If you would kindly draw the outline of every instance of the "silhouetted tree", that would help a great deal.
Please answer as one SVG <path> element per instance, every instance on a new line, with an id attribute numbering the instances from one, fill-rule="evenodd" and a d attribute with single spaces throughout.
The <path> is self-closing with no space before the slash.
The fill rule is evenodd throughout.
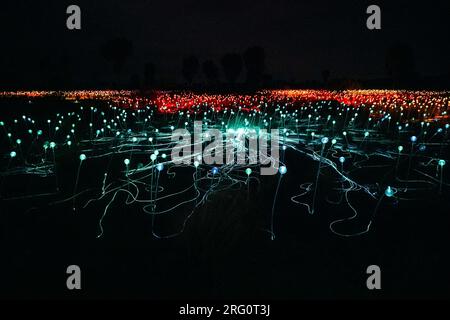
<path id="1" fill-rule="evenodd" d="M 219 69 L 213 60 L 207 60 L 203 62 L 202 66 L 202 70 L 206 78 L 210 84 L 216 84 L 218 81 L 219 73 Z"/>
<path id="2" fill-rule="evenodd" d="M 325 85 L 328 85 L 329 79 L 331 74 L 330 70 L 327 69 L 323 69 L 321 73 L 323 81 Z"/>
<path id="3" fill-rule="evenodd" d="M 198 60 L 197 57 L 193 56 L 188 56 L 183 59 L 182 64 L 182 74 L 186 81 L 190 84 L 192 84 L 194 78 L 198 72 L 199 70 L 200 65 Z"/>
<path id="4" fill-rule="evenodd" d="M 254 85 L 258 85 L 262 83 L 264 73 L 265 65 L 265 53 L 263 47 L 254 46 L 256 47 L 251 47 L 246 50 L 243 56 L 243 58 L 247 74 L 247 83 Z"/>
<path id="5" fill-rule="evenodd" d="M 104 59 L 112 64 L 113 68 L 113 72 L 117 75 L 121 74 L 126 61 L 133 53 L 133 45 L 131 41 L 125 38 L 118 37 L 108 41 L 102 45 L 101 49 L 101 53 Z"/>
<path id="6" fill-rule="evenodd" d="M 240 74 L 242 70 L 243 65 L 241 56 L 238 54 L 233 53 L 229 53 L 224 55 L 221 60 L 221 64 L 224 72 L 225 77 L 229 83 L 235 83 Z"/>
<path id="7" fill-rule="evenodd" d="M 129 87 L 132 89 L 139 89 L 141 86 L 141 80 L 139 75 L 135 73 L 131 75 L 129 83 Z"/>
<path id="8" fill-rule="evenodd" d="M 156 69 L 154 64 L 150 62 L 149 62 L 145 64 L 144 69 L 144 85 L 147 87 L 154 86 L 155 83 L 155 79 Z"/>
<path id="9" fill-rule="evenodd" d="M 412 83 L 414 76 L 414 69 L 415 67 L 413 49 L 409 45 L 405 44 L 397 44 L 390 47 L 387 52 L 386 57 L 386 67 L 388 75 L 390 76 L 393 82 L 394 86 L 400 86 L 409 85 Z"/>
<path id="10" fill-rule="evenodd" d="M 45 57 L 40 60 L 39 67 L 42 73 L 46 75 L 45 81 L 41 81 L 38 83 L 39 87 L 48 88 L 66 88 L 70 86 L 71 82 L 71 74 L 70 61 L 67 55 L 63 54 L 64 55 L 58 56 L 54 55 Z"/>

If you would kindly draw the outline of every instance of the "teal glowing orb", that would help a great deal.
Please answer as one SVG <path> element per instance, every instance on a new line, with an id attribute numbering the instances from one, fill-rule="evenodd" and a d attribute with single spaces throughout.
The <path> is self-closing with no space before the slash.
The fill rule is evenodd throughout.
<path id="1" fill-rule="evenodd" d="M 393 189 L 389 186 L 388 186 L 385 191 L 385 195 L 388 197 L 392 197 L 394 194 L 395 193 Z"/>

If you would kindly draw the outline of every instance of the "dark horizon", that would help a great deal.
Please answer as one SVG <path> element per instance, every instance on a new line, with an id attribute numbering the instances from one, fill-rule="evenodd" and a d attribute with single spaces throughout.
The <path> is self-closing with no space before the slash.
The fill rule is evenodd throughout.
<path id="1" fill-rule="evenodd" d="M 401 44 L 410 47 L 414 76 L 425 81 L 416 81 L 411 87 L 434 87 L 436 83 L 448 85 L 450 70 L 448 31 L 443 28 L 449 11 L 448 4 L 442 2 L 431 5 L 419 5 L 404 1 L 393 3 L 378 1 L 382 14 L 382 30 L 370 30 L 366 29 L 366 9 L 372 1 L 316 2 L 312 4 L 302 4 L 297 1 L 260 1 L 256 3 L 249 1 L 230 2 L 184 1 L 179 4 L 138 0 L 129 2 L 117 1 L 75 2 L 81 9 L 82 30 L 68 30 L 65 25 L 67 16 L 66 9 L 72 2 L 64 1 L 45 5 L 21 1 L 3 5 L 1 18 L 3 43 L 1 64 L 0 89 L 67 88 L 86 88 L 125 87 L 144 83 L 146 63 L 154 66 L 153 86 L 184 86 L 186 82 L 182 75 L 182 59 L 194 55 L 199 60 L 200 67 L 192 82 L 198 85 L 207 82 L 200 68 L 204 61 L 211 60 L 219 67 L 219 82 L 225 82 L 220 60 L 227 53 L 243 54 L 248 47 L 258 46 L 264 49 L 265 57 L 264 73 L 271 85 L 296 84 L 322 84 L 324 70 L 329 70 L 329 79 L 354 79 L 369 80 L 390 78 L 386 68 L 386 56 L 391 47 Z M 128 40 L 132 46 L 131 54 L 126 58 L 121 72 L 115 74 L 111 65 L 102 55 L 102 47 L 116 37 Z M 237 79 L 238 84 L 245 82 L 245 69 Z M 386 85 L 386 81 L 380 81 L 381 86 Z"/>

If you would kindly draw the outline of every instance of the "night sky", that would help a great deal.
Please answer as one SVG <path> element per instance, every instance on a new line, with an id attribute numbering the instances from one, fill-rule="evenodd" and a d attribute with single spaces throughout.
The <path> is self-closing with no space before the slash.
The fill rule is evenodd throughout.
<path id="1" fill-rule="evenodd" d="M 125 75 L 137 74 L 142 76 L 143 66 L 147 61 L 156 64 L 158 82 L 182 83 L 181 71 L 181 61 L 184 56 L 194 54 L 202 61 L 213 58 L 219 65 L 220 57 L 227 52 L 243 52 L 247 47 L 256 45 L 264 47 L 266 54 L 266 70 L 274 79 L 289 81 L 321 80 L 322 69 L 331 69 L 333 77 L 348 77 L 377 78 L 386 76 L 385 59 L 387 49 L 395 43 L 402 42 L 409 44 L 414 50 L 416 70 L 420 75 L 437 75 L 450 73 L 449 44 L 450 5 L 448 1 L 427 1 L 416 3 L 409 1 L 326 1 L 248 0 L 188 0 L 182 1 L 138 0 L 122 1 L 108 0 L 76 1 L 14 1 L 7 4 L 3 2 L 0 12 L 1 34 L 0 89 L 14 87 L 32 88 L 47 82 L 54 74 L 64 70 L 71 74 L 71 84 L 78 86 L 100 86 L 108 82 L 112 74 L 111 67 L 100 54 L 101 44 L 114 37 L 125 37 L 133 42 L 134 51 L 124 68 Z M 82 31 L 71 31 L 66 28 L 66 7 L 71 4 L 80 5 L 82 14 Z M 366 27 L 366 7 L 371 4 L 380 5 L 382 12 L 382 30 L 369 31 Z"/>

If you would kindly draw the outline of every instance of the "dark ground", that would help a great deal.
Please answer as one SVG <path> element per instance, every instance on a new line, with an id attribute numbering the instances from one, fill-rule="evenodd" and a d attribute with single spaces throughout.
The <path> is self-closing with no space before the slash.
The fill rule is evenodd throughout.
<path id="1" fill-rule="evenodd" d="M 173 239 L 157 240 L 151 236 L 151 217 L 143 213 L 138 206 L 115 205 L 104 220 L 105 235 L 97 240 L 98 220 L 105 206 L 103 202 L 72 212 L 72 202 L 51 205 L 53 201 L 71 197 L 78 159 L 76 154 L 68 154 L 58 160 L 59 181 L 62 192 L 56 196 L 15 200 L 0 200 L 1 231 L 0 298 L 148 298 L 153 299 L 236 298 L 264 299 L 419 298 L 450 298 L 449 258 L 450 228 L 448 189 L 440 197 L 435 190 L 418 196 L 415 200 L 399 202 L 384 201 L 380 207 L 370 232 L 360 237 L 342 238 L 333 234 L 327 226 L 331 221 L 351 214 L 346 206 L 332 206 L 325 201 L 325 196 L 338 197 L 328 189 L 322 190 L 317 214 L 309 215 L 304 207 L 291 202 L 290 197 L 299 193 L 299 184 L 312 180 L 314 162 L 288 151 L 286 157 L 289 170 L 282 182 L 277 201 L 275 227 L 277 238 L 271 242 L 269 234 L 261 230 L 268 225 L 277 177 L 262 178 L 259 189 L 253 182 L 249 200 L 245 190 L 218 193 L 193 216 L 183 234 Z M 14 101 L 1 101 L 0 116 L 5 121 L 13 114 L 34 114 L 39 118 L 55 111 L 56 106 L 47 101 L 35 102 L 32 106 Z M 54 178 L 48 178 L 32 182 L 26 176 L 5 179 L 2 190 L 23 194 L 53 190 Z M 79 191 L 90 185 L 101 186 L 102 162 L 90 161 L 83 169 Z M 74 292 L 66 289 L 66 267 L 72 264 L 80 265 L 82 272 L 82 290 Z M 380 265 L 382 274 L 382 291 L 369 291 L 366 287 L 366 267 L 373 264 Z M 376 202 L 355 194 L 354 201 L 362 213 L 354 228 L 363 229 Z M 181 210 L 169 220 L 158 221 L 159 231 L 178 229 L 183 217 Z M 1 154 L 9 154 L 2 134 Z M 164 177 L 160 184 L 170 187 L 171 181 Z M 322 186 L 334 183 L 324 176 Z M 365 178 L 376 177 L 377 173 L 372 171 Z M 67 102 L 64 111 L 74 108 Z M 85 203 L 80 199 L 78 207 Z M 58 103 L 60 113 L 62 104 Z"/>

